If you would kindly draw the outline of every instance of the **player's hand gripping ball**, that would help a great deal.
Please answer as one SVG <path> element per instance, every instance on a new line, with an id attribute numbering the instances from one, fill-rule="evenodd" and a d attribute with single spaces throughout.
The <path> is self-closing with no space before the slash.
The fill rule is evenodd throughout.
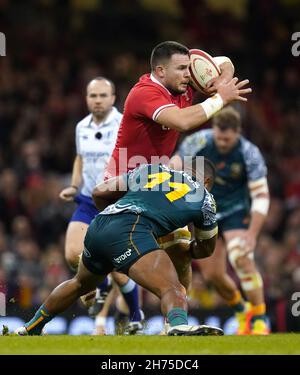
<path id="1" fill-rule="evenodd" d="M 191 63 L 190 67 L 191 81 L 192 86 L 198 91 L 205 94 L 206 84 L 212 79 L 217 77 L 221 74 L 221 70 L 214 60 L 212 56 L 205 52 L 201 50 L 197 49 L 190 49 L 190 59 Z"/>

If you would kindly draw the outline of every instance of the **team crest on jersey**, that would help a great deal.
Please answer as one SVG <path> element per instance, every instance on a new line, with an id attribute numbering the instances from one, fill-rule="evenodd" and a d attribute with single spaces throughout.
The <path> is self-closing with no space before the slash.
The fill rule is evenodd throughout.
<path id="1" fill-rule="evenodd" d="M 231 166 L 231 177 L 236 178 L 240 177 L 240 176 L 242 172 L 242 165 L 239 163 L 232 163 Z"/>
<path id="2" fill-rule="evenodd" d="M 204 148 L 205 144 L 206 146 L 207 141 L 205 137 L 201 137 L 198 142 L 198 146 L 201 146 L 199 147 Z"/>
<path id="3" fill-rule="evenodd" d="M 184 96 L 186 100 L 186 101 L 190 101 L 190 98 L 188 92 L 186 92 L 181 95 Z"/>

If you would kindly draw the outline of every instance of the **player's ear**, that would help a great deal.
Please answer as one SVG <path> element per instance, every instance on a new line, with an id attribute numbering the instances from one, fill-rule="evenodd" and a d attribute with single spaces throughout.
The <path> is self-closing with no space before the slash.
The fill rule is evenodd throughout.
<path id="1" fill-rule="evenodd" d="M 210 191 L 212 187 L 212 181 L 210 177 L 205 177 L 204 180 L 204 185 L 207 190 Z"/>
<path id="2" fill-rule="evenodd" d="M 155 68 L 155 75 L 161 79 L 163 79 L 165 76 L 165 69 L 163 65 L 157 65 Z"/>

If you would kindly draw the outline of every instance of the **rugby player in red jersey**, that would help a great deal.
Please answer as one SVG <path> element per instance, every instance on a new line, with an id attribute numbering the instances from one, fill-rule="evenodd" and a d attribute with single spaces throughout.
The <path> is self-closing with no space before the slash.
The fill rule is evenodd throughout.
<path id="1" fill-rule="evenodd" d="M 153 49 L 150 62 L 151 66 L 151 73 L 143 75 L 135 86 L 130 91 L 125 102 L 123 117 L 119 130 L 115 147 L 106 172 L 106 178 L 125 173 L 138 165 L 146 162 L 150 163 L 152 158 L 165 156 L 170 158 L 175 148 L 180 132 L 185 132 L 201 126 L 215 113 L 225 105 L 235 100 L 248 101 L 243 95 L 251 92 L 251 88 L 243 88 L 248 84 L 248 80 L 238 82 L 238 78 L 233 78 L 234 70 L 232 63 L 228 58 L 224 58 L 220 65 L 221 75 L 213 80 L 212 84 L 207 90 L 208 94 L 216 92 L 214 96 L 207 99 L 201 103 L 193 105 L 194 92 L 190 84 L 190 74 L 189 70 L 190 62 L 188 48 L 176 42 L 168 41 L 160 44 Z"/>

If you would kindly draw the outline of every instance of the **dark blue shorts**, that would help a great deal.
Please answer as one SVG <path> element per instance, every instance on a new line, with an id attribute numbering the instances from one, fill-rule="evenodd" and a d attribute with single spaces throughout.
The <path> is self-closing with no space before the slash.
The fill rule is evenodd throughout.
<path id="1" fill-rule="evenodd" d="M 92 198 L 84 195 L 80 194 L 75 197 L 74 201 L 79 205 L 73 214 L 70 220 L 70 222 L 77 221 L 82 222 L 88 224 L 90 224 L 93 219 L 99 212 L 99 211 L 96 207 Z"/>
<path id="2" fill-rule="evenodd" d="M 159 248 L 156 238 L 154 237 L 150 220 L 143 216 L 132 213 L 122 213 L 110 215 L 99 215 L 93 220 L 88 229 L 84 242 L 84 250 L 82 256 L 82 261 L 89 271 L 95 274 L 104 275 L 109 273 L 113 270 L 121 271 L 127 274 L 129 269 L 139 258 L 148 253 Z"/>
<path id="3" fill-rule="evenodd" d="M 247 229 L 249 225 L 250 219 L 250 215 L 248 210 L 244 209 L 242 209 L 222 219 L 218 220 L 218 225 L 219 233 L 222 233 L 226 231 L 238 229 Z"/>

